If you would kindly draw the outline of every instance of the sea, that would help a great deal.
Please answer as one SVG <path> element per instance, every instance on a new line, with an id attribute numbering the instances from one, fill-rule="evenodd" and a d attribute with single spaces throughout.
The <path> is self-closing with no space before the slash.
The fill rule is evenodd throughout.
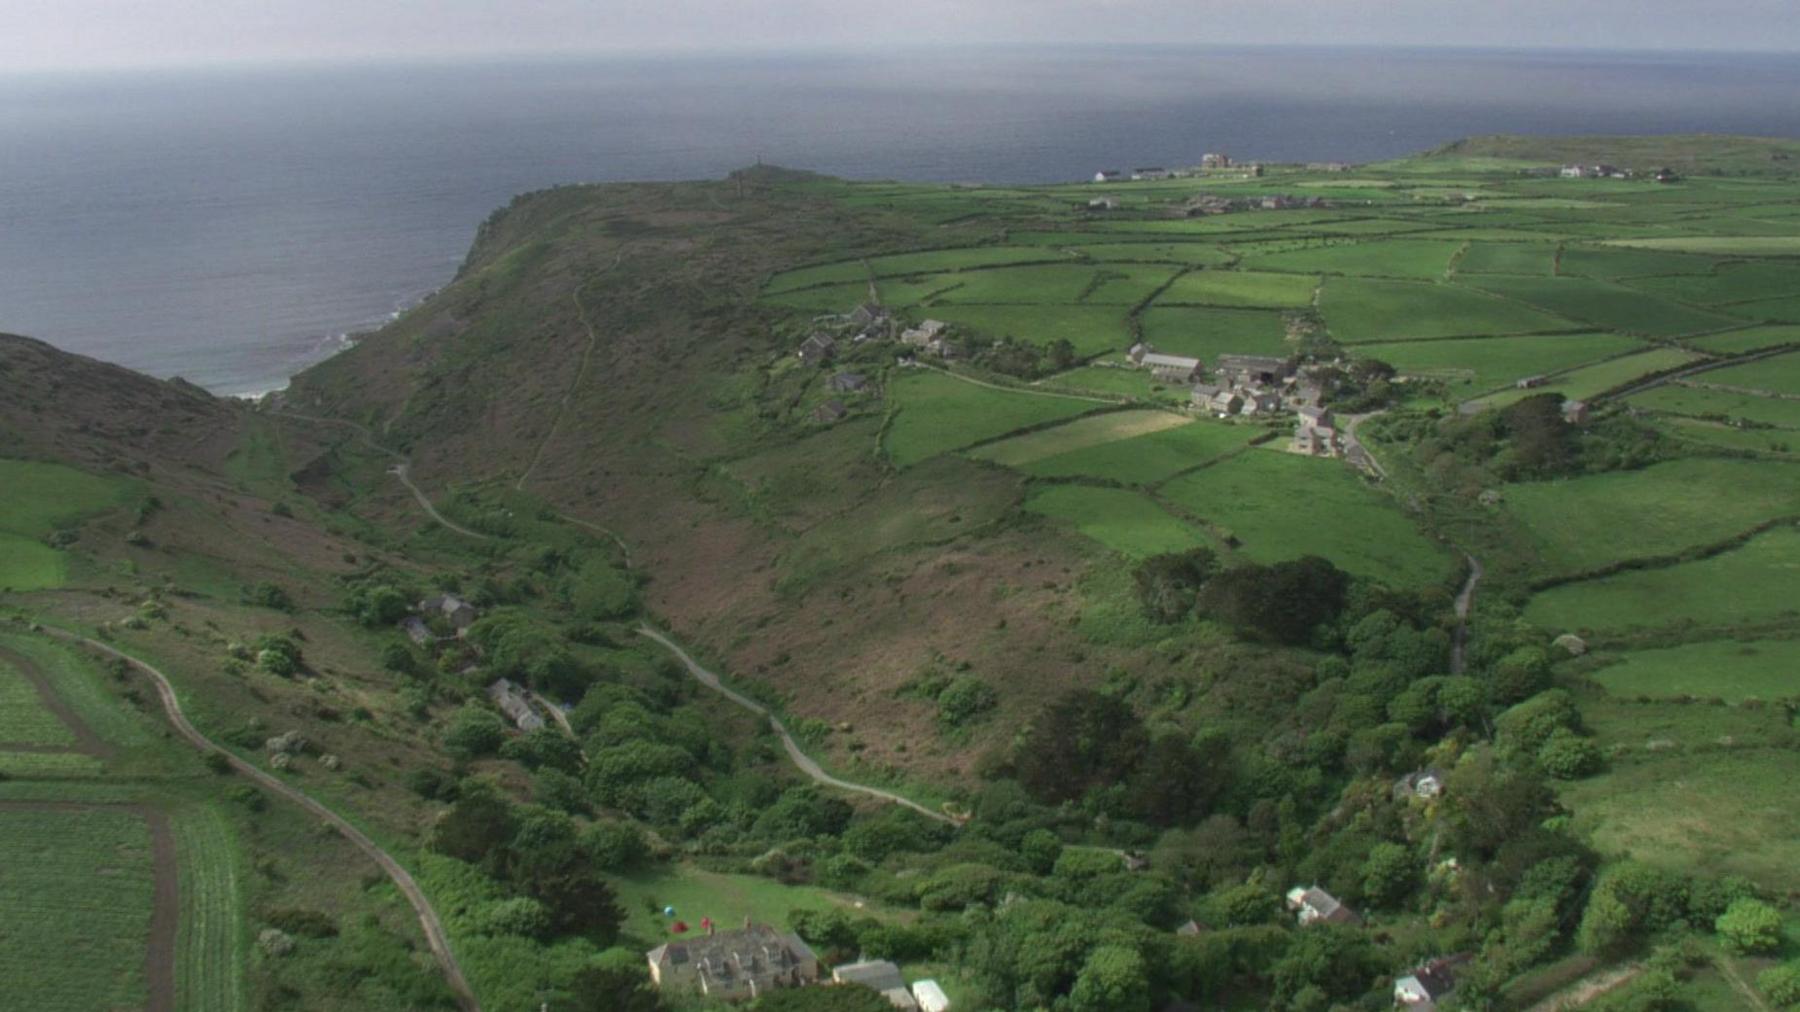
<path id="1" fill-rule="evenodd" d="M 1793 55 L 1171 46 L 940 48 L 741 55 L 628 55 L 585 58 L 0 75 L 0 328 L 162 377 L 178 375 L 223 395 L 266 393 L 450 281 L 482 219 L 517 193 L 563 183 L 714 178 L 759 161 L 861 179 L 1017 183 L 1083 180 L 1101 168 L 1194 164 L 1205 151 L 1270 161 L 1388 159 L 1474 134 L 1711 132 L 1800 137 L 1800 58 Z"/>

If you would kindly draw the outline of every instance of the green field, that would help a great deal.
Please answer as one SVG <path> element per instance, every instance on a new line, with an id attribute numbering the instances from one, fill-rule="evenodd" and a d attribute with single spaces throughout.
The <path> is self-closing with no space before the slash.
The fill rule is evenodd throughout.
<path id="1" fill-rule="evenodd" d="M 1800 402 L 1745 393 L 1737 393 L 1666 384 L 1633 396 L 1629 400 L 1632 405 L 1648 410 L 1701 417 L 1718 417 L 1744 420 L 1785 430 L 1800 429 Z M 1772 436 L 1782 438 L 1786 433 L 1773 431 Z"/>
<path id="2" fill-rule="evenodd" d="M 1065 424 L 986 445 L 972 452 L 971 456 L 1014 468 L 1021 467 L 1043 459 L 1177 427 L 1193 425 L 1192 420 L 1171 412 L 1147 410 L 1102 413 L 1076 419 Z"/>
<path id="3" fill-rule="evenodd" d="M 1508 390 L 1482 398 L 1477 402 L 1488 407 L 1504 406 L 1526 397 L 1551 392 L 1558 393 L 1569 399 L 1585 400 L 1628 385 L 1637 378 L 1674 369 L 1700 359 L 1698 355 L 1675 348 L 1660 347 L 1585 366 L 1551 377 L 1545 385 L 1523 390 Z"/>
<path id="4" fill-rule="evenodd" d="M 1672 251 L 1724 256 L 1800 256 L 1800 235 L 1779 235 L 1775 236 L 1703 236 L 1635 238 L 1610 240 L 1606 245 L 1644 249 Z"/>
<path id="5" fill-rule="evenodd" d="M 84 724 L 105 741 L 127 748 L 149 745 L 158 739 L 141 716 L 119 702 L 96 665 L 67 647 L 38 637 L 0 632 L 0 645 L 31 659 L 54 687 L 58 697 L 74 711 Z"/>
<path id="6" fill-rule="evenodd" d="M 1471 289 L 1451 285 L 1344 278 L 1331 278 L 1326 281 L 1319 305 L 1332 335 L 1341 342 L 1351 343 L 1448 336 L 1487 336 L 1580 329 L 1569 321 Z"/>
<path id="7" fill-rule="evenodd" d="M 1059 339 L 1069 340 L 1079 355 L 1092 356 L 1111 351 L 1124 351 L 1131 344 L 1124 307 L 1079 305 L 1040 305 L 996 306 L 935 305 L 928 314 L 940 320 L 979 331 L 995 338 L 1010 336 L 1032 345 L 1045 346 Z"/>
<path id="8" fill-rule="evenodd" d="M 1627 559 L 1661 556 L 1725 540 L 1772 518 L 1800 512 L 1800 469 L 1774 462 L 1713 458 L 1684 458 L 1633 471 L 1617 471 L 1570 479 L 1508 486 L 1505 493 L 1506 510 L 1530 532 L 1539 549 L 1543 574 L 1581 573 Z"/>
<path id="9" fill-rule="evenodd" d="M 76 739 L 67 726 L 45 707 L 35 687 L 23 675 L 0 658 L 0 749 L 9 744 L 24 744 L 44 746 L 70 746 Z"/>
<path id="10" fill-rule="evenodd" d="M 1312 554 L 1325 557 L 1346 571 L 1401 586 L 1419 586 L 1444 581 L 1452 571 L 1450 555 L 1422 535 L 1388 496 L 1368 486 L 1358 474 L 1339 461 L 1303 457 L 1269 449 L 1259 449 L 1168 483 L 1160 493 L 1178 506 L 1223 527 L 1243 543 L 1242 552 L 1258 562 L 1275 562 Z"/>
<path id="11" fill-rule="evenodd" d="M 1680 274 L 1701 275 L 1710 272 L 1716 264 L 1710 259 L 1678 253 L 1600 246 L 1567 245 L 1559 258 L 1559 273 L 1568 276 L 1602 278 L 1616 278 Z"/>
<path id="12" fill-rule="evenodd" d="M 1742 547 L 1706 559 L 1663 568 L 1630 571 L 1613 576 L 1556 587 L 1534 596 L 1525 610 L 1526 620 L 1550 630 L 1583 629 L 1610 631 L 1692 622 L 1702 626 L 1728 626 L 1800 614 L 1800 531 L 1786 526 L 1755 537 Z"/>
<path id="13" fill-rule="evenodd" d="M 1737 354 L 1787 344 L 1800 344 L 1800 326 L 1782 325 L 1756 327 L 1687 339 L 1684 343 L 1705 350 L 1721 354 Z"/>
<path id="14" fill-rule="evenodd" d="M 1748 698 L 1771 700 L 1800 696 L 1800 640 L 1776 640 L 1741 641 L 1728 639 L 1685 644 L 1673 647 L 1631 652 L 1591 675 L 1613 695 L 1628 698 L 1644 695 L 1654 697 L 1690 696 L 1703 699 L 1717 697 L 1734 703 Z"/>
<path id="15" fill-rule="evenodd" d="M 1696 377 L 1697 381 L 1800 396 L 1800 353 L 1787 353 L 1740 365 L 1710 370 Z"/>
<path id="16" fill-rule="evenodd" d="M 1438 279 L 1446 275 L 1450 260 L 1462 244 L 1453 241 L 1402 239 L 1393 239 L 1342 244 L 1245 257 L 1243 264 L 1248 269 L 1307 273 L 1311 275 L 1336 274 L 1423 279 Z"/>
<path id="17" fill-rule="evenodd" d="M 1209 364 L 1222 354 L 1250 354 L 1286 357 L 1293 349 L 1286 339 L 1286 324 L 1281 312 L 1235 309 L 1155 306 L 1140 315 L 1143 339 L 1160 352 L 1195 357 Z"/>
<path id="18" fill-rule="evenodd" d="M 5 981 L 4 1005 L 48 1012 L 141 1008 L 146 1002 L 145 953 L 149 930 L 153 875 L 145 819 L 131 811 L 101 808 L 42 810 L 0 807 L 0 909 L 7 913 L 0 930 L 0 979 Z"/>
<path id="19" fill-rule="evenodd" d="M 1362 344 L 1357 346 L 1355 355 L 1387 362 L 1406 374 L 1438 378 L 1479 391 L 1507 385 L 1525 376 L 1566 369 L 1589 362 L 1608 358 L 1644 347 L 1641 341 L 1613 334 L 1593 333 L 1565 335 L 1536 335 Z"/>
<path id="20" fill-rule="evenodd" d="M 1760 749 L 1646 759 L 1618 766 L 1611 772 L 1566 785 L 1560 795 L 1575 813 L 1575 825 L 1602 853 L 1628 856 L 1657 866 L 1688 873 L 1701 871 L 1710 876 L 1743 875 L 1772 890 L 1785 891 L 1794 887 L 1800 863 L 1800 809 L 1783 802 L 1780 786 L 1800 781 L 1800 752 Z"/>
<path id="21" fill-rule="evenodd" d="M 1758 261 L 1722 264 L 1713 273 L 1630 279 L 1629 287 L 1673 299 L 1705 305 L 1712 305 L 1765 299 L 1800 293 L 1800 262 Z"/>
<path id="22" fill-rule="evenodd" d="M 1188 387 L 1167 388 L 1155 382 L 1151 374 L 1139 369 L 1113 363 L 1084 366 L 1046 378 L 1037 384 L 1042 389 L 1105 397 L 1130 398 L 1152 401 L 1185 402 L 1188 396 Z"/>
<path id="23" fill-rule="evenodd" d="M 0 459 L 0 589 L 30 590 L 60 586 L 66 579 L 66 554 L 41 543 L 49 534 L 127 501 L 138 490 L 136 482 L 100 477 L 60 465 L 29 461 Z"/>
<path id="24" fill-rule="evenodd" d="M 1742 324 L 1744 320 L 1660 299 L 1645 293 L 1608 282 L 1576 278 L 1534 278 L 1487 276 L 1470 281 L 1481 289 L 1587 324 L 1622 332 L 1668 337 L 1718 330 Z"/>
<path id="25" fill-rule="evenodd" d="M 234 1012 L 245 1007 L 247 942 L 242 914 L 242 862 L 229 823 L 212 807 L 190 806 L 174 814 L 172 824 L 178 863 L 180 910 L 176 971 L 177 1009 L 211 1012 Z"/>
<path id="26" fill-rule="evenodd" d="M 1551 276 L 1554 264 L 1554 246 L 1546 243 L 1530 243 L 1485 241 L 1471 243 L 1457 262 L 1455 269 L 1458 274 L 1513 274 L 1539 276 Z"/>
<path id="27" fill-rule="evenodd" d="M 614 880 L 622 908 L 628 913 L 623 934 L 649 947 L 671 938 L 670 919 L 659 913 L 663 907 L 674 906 L 678 918 L 696 929 L 702 917 L 709 917 L 722 927 L 741 924 L 745 917 L 786 927 L 790 911 L 845 909 L 859 916 L 879 916 L 880 910 L 854 908 L 855 899 L 817 887 L 786 885 L 762 876 L 724 874 L 684 864 L 650 873 L 639 873 Z"/>
<path id="28" fill-rule="evenodd" d="M 1129 306 L 1141 300 L 1170 277 L 1177 268 L 1139 265 L 1108 265 L 1059 264 L 1053 265 L 996 268 L 930 276 L 913 282 L 926 291 L 954 286 L 937 301 L 954 305 L 987 304 L 1071 304 L 1089 300 L 1094 304 Z M 888 299 L 888 285 L 883 284 L 883 298 Z"/>
<path id="29" fill-rule="evenodd" d="M 1800 295 L 1734 304 L 1728 308 L 1735 314 L 1749 319 L 1782 323 L 1800 323 Z"/>
<path id="30" fill-rule="evenodd" d="M 1089 412 L 1098 407 L 1094 402 L 1065 397 L 995 389 L 964 381 L 932 370 L 913 370 L 890 385 L 890 394 L 898 409 L 885 439 L 886 450 L 897 465 L 905 467 L 936 455 L 999 436 L 1021 428 Z"/>
<path id="31" fill-rule="evenodd" d="M 1180 277 L 1157 300 L 1158 305 L 1208 305 L 1212 306 L 1285 308 L 1310 306 L 1318 281 L 1316 277 L 1292 274 L 1217 270 L 1198 270 Z"/>
<path id="32" fill-rule="evenodd" d="M 1234 259 L 1233 254 L 1214 245 L 1199 242 L 1187 243 L 1144 242 L 1140 243 L 1102 243 L 1072 247 L 1075 251 L 1099 262 L 1163 262 L 1197 266 L 1217 266 L 1229 263 Z"/>
<path id="33" fill-rule="evenodd" d="M 1209 542 L 1203 534 L 1165 511 L 1143 494 L 1131 490 L 1072 485 L 1054 485 L 1037 488 L 1026 500 L 1025 507 L 1028 511 L 1068 523 L 1082 534 L 1129 558 L 1140 558 L 1163 553 L 1183 550 Z"/>
<path id="34" fill-rule="evenodd" d="M 1021 470 L 1038 477 L 1068 477 L 1085 476 L 1131 484 L 1150 484 L 1248 445 L 1262 430 L 1248 426 L 1201 421 L 1126 438 L 1115 443 L 1091 446 L 1033 460 L 1023 464 Z"/>

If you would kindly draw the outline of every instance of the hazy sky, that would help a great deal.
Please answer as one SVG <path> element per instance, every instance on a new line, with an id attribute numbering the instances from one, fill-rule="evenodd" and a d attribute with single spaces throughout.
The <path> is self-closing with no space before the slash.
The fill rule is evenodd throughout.
<path id="1" fill-rule="evenodd" d="M 129 65 L 640 50 L 872 48 L 1000 42 L 1322 43 L 1633 49 L 1724 49 L 1800 51 L 1800 0 L 630 0 L 0 0 L 0 67 L 31 69 Z"/>

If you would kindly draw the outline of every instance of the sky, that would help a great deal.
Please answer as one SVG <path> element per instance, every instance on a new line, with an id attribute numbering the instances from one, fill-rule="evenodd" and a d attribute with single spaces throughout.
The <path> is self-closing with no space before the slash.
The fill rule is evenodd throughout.
<path id="1" fill-rule="evenodd" d="M 1319 44 L 1659 50 L 1686 49 L 1800 52 L 1800 0 L 649 0 L 0 0 L 0 67 L 22 70 L 552 54 L 724 50 L 852 50 L 1003 43 Z"/>

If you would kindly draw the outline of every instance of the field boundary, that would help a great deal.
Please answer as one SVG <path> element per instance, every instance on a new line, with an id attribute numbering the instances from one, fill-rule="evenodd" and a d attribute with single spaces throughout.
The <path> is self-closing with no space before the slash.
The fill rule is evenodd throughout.
<path id="1" fill-rule="evenodd" d="M 1623 560 L 1593 569 L 1565 575 L 1549 577 L 1527 584 L 1527 589 L 1534 594 L 1571 584 L 1591 581 L 1634 571 L 1662 569 L 1692 562 L 1702 561 L 1741 547 L 1757 536 L 1783 526 L 1800 524 L 1800 514 L 1788 514 L 1760 522 L 1749 529 L 1719 541 L 1697 546 L 1679 552 Z"/>

